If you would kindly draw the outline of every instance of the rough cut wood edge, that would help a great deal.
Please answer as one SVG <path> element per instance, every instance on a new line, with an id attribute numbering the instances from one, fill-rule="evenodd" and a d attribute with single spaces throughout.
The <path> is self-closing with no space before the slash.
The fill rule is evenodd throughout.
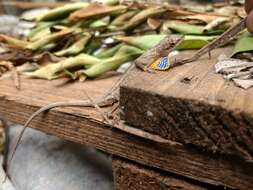
<path id="1" fill-rule="evenodd" d="M 54 135 L 64 139 L 83 144 L 91 145 L 110 154 L 122 157 L 139 163 L 144 165 L 151 166 L 156 168 L 203 182 L 212 184 L 216 186 L 224 186 L 238 188 L 244 190 L 253 189 L 253 164 L 242 162 L 240 159 L 236 160 L 231 157 L 226 158 L 216 155 L 209 155 L 204 153 L 200 153 L 198 150 L 183 146 L 175 147 L 160 145 L 149 140 L 145 140 L 112 128 L 105 126 L 101 123 L 91 118 L 77 114 L 66 113 L 56 109 L 35 119 L 31 126 L 32 128 L 37 129 L 48 134 Z M 30 115 L 40 107 L 37 106 L 26 105 L 16 100 L 9 100 L 4 97 L 0 97 L 0 115 L 3 116 L 10 121 L 21 124 L 25 122 Z"/>
<path id="2" fill-rule="evenodd" d="M 117 157 L 113 157 L 112 163 L 114 180 L 114 189 L 117 190 L 207 190 L 215 187 L 204 187 L 203 188 L 204 184 L 200 184 L 192 180 L 182 179 L 176 177 L 171 174 L 140 165 Z"/>
<path id="3" fill-rule="evenodd" d="M 249 162 L 253 162 L 253 118 L 245 113 L 241 112 L 227 110 L 219 106 L 208 104 L 201 101 L 165 96 L 158 94 L 153 94 L 147 91 L 142 90 L 126 86 L 122 86 L 120 90 L 120 97 L 121 119 L 130 125 L 154 134 L 159 135 L 164 138 L 181 143 L 194 146 L 204 151 L 208 151 L 211 153 L 220 153 L 226 155 L 235 155 L 240 157 Z"/>

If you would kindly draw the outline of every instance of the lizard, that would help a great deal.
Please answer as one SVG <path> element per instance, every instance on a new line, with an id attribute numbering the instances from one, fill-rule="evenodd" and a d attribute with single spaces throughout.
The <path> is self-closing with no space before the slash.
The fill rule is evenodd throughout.
<path id="1" fill-rule="evenodd" d="M 151 64 L 156 60 L 161 57 L 167 55 L 171 52 L 182 42 L 183 38 L 179 37 L 172 38 L 167 35 L 160 43 L 154 47 L 150 49 L 145 53 L 135 60 L 134 65 L 138 68 L 142 70 L 152 72 L 149 68 L 150 64 Z M 241 31 L 247 27 L 250 31 L 250 26 L 248 27 L 246 26 L 248 17 L 246 17 L 236 25 L 230 28 L 214 41 L 208 44 L 195 53 L 192 57 L 185 59 L 181 60 L 177 60 L 172 66 L 177 66 L 185 64 L 194 61 L 198 59 L 205 54 L 210 52 L 214 49 L 230 41 L 234 37 Z M 48 105 L 41 108 L 33 114 L 31 116 L 27 121 L 24 126 L 14 146 L 14 148 L 9 161 L 7 165 L 7 169 L 10 164 L 12 160 L 20 142 L 25 130 L 34 119 L 35 118 L 42 113 L 43 113 L 57 107 L 94 107 L 94 103 L 87 100 L 85 101 L 58 102 L 54 103 Z M 126 79 L 127 75 L 134 67 L 132 65 L 129 70 L 125 74 L 122 78 L 111 90 L 103 99 L 95 103 L 95 105 L 102 107 L 111 105 L 119 101 L 118 89 L 121 83 Z"/>
<path id="2" fill-rule="evenodd" d="M 8 175 L 8 171 L 10 167 L 12 161 L 14 157 L 16 151 L 19 145 L 25 131 L 30 124 L 37 116 L 54 108 L 65 107 L 91 107 L 95 108 L 100 107 L 105 107 L 110 106 L 118 102 L 119 100 L 119 88 L 122 83 L 126 80 L 129 74 L 135 67 L 135 66 L 139 67 L 139 66 L 144 68 L 148 66 L 148 64 L 151 64 L 153 60 L 159 59 L 158 58 L 162 55 L 169 54 L 167 53 L 173 51 L 175 44 L 179 43 L 182 39 L 181 37 L 172 38 L 168 36 L 163 39 L 158 45 L 153 48 L 152 48 L 143 54 L 138 58 L 134 61 L 134 64 L 132 64 L 118 82 L 116 82 L 108 93 L 101 99 L 95 102 L 96 101 L 91 101 L 90 98 L 87 100 L 81 100 L 64 102 L 58 102 L 47 105 L 41 108 L 32 114 L 25 123 L 14 145 L 13 150 L 10 155 L 10 158 L 7 164 L 7 170 L 6 174 Z M 169 141 L 164 141 L 167 142 Z"/>

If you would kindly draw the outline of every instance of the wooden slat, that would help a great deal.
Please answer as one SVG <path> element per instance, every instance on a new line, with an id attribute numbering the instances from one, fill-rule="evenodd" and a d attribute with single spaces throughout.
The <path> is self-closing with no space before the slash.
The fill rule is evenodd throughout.
<path id="1" fill-rule="evenodd" d="M 203 190 L 212 189 L 216 187 L 209 187 L 204 184 L 199 184 L 194 181 L 185 179 L 179 176 L 176 176 L 169 173 L 158 170 L 152 169 L 151 168 L 142 166 L 142 165 L 127 161 L 118 157 L 114 157 L 112 161 L 114 180 L 114 189 L 117 190 Z"/>
<path id="2" fill-rule="evenodd" d="M 146 165 L 154 167 L 203 182 L 218 185 L 237 187 L 241 189 L 252 189 L 253 171 L 253 165 L 231 157 L 227 158 L 217 155 L 209 155 L 187 146 L 178 146 L 160 145 L 151 141 L 142 139 L 118 130 L 105 126 L 99 113 L 95 109 L 79 108 L 59 108 L 42 115 L 32 123 L 31 127 L 50 134 L 78 143 L 91 145 L 110 154 L 116 155 Z M 23 124 L 30 115 L 39 108 L 49 103 L 66 100 L 86 99 L 84 89 L 92 98 L 97 99 L 103 95 L 113 84 L 118 78 L 116 77 L 103 80 L 98 80 L 82 83 L 72 83 L 65 86 L 61 85 L 59 81 L 48 81 L 23 79 L 21 85 L 22 91 L 16 90 L 11 80 L 4 80 L 0 81 L 0 115 L 11 121 L 18 123 Z"/>
<path id="3" fill-rule="evenodd" d="M 133 72 L 126 84 L 121 88 L 120 99 L 122 111 L 121 118 L 131 125 L 147 131 L 153 133 L 157 134 L 165 138 L 186 144 L 190 144 L 210 153 L 220 153 L 230 155 L 236 155 L 248 161 L 253 161 L 253 89 L 245 90 L 235 86 L 232 82 L 224 80 L 221 75 L 215 73 L 214 68 L 217 58 L 222 53 L 229 53 L 231 49 L 221 49 L 213 52 L 211 61 L 206 57 L 196 62 L 181 66 L 162 73 L 152 74 L 142 72 L 137 70 Z"/>

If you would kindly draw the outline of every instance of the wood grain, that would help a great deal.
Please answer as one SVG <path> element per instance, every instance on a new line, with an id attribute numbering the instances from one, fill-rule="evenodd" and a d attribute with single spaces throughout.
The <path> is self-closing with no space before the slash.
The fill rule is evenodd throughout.
<path id="1" fill-rule="evenodd" d="M 52 135 L 82 144 L 86 144 L 91 145 L 110 154 L 116 155 L 139 163 L 193 179 L 218 186 L 236 187 L 242 189 L 253 189 L 253 165 L 232 157 L 227 158 L 219 155 L 211 155 L 188 146 L 173 146 L 163 145 L 131 135 L 116 129 L 105 126 L 99 113 L 95 109 L 79 108 L 59 108 L 42 115 L 35 119 L 31 127 Z M 112 86 L 114 82 L 118 81 L 118 77 L 114 77 L 108 79 L 98 80 L 82 83 L 74 83 L 62 86 L 61 81 L 52 81 L 21 79 L 21 91 L 17 90 L 10 79 L 0 81 L 0 115 L 13 122 L 23 124 L 32 113 L 41 107 L 53 102 L 67 100 L 75 100 L 86 99 L 84 91 L 86 91 L 92 98 L 97 99 L 103 95 Z M 110 107 L 102 110 L 107 111 Z"/>
<path id="2" fill-rule="evenodd" d="M 235 86 L 232 82 L 224 80 L 221 75 L 214 73 L 214 65 L 218 56 L 222 53 L 229 53 L 230 49 L 220 49 L 213 52 L 213 57 L 210 61 L 207 57 L 202 60 L 175 68 L 167 72 L 152 74 L 146 73 L 136 70 L 130 74 L 132 74 L 127 81 L 121 88 L 120 95 L 121 113 L 121 118 L 131 125 L 152 133 L 156 134 L 168 139 L 199 148 L 204 151 L 208 151 L 211 153 L 219 153 L 227 155 L 236 155 L 248 161 L 253 161 L 253 89 L 245 90 Z"/>
<path id="3" fill-rule="evenodd" d="M 114 157 L 112 162 L 114 179 L 114 186 L 115 190 L 172 190 L 207 190 L 215 187 L 206 187 L 202 184 L 197 183 L 196 181 L 184 179 L 182 177 L 158 170 L 153 169 L 122 159 L 118 157 Z"/>

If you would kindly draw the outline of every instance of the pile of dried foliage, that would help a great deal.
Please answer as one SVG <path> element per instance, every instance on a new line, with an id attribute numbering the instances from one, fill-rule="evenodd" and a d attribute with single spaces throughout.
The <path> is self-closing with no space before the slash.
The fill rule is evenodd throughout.
<path id="1" fill-rule="evenodd" d="M 166 36 L 173 36 L 184 35 L 183 41 L 175 48 L 179 51 L 193 49 L 200 49 L 221 34 L 232 25 L 238 22 L 246 16 L 243 7 L 241 3 L 223 4 L 213 4 L 193 6 L 183 6 L 173 5 L 166 3 L 158 4 L 146 3 L 109 1 L 105 4 L 91 3 L 73 3 L 53 9 L 36 19 L 31 21 L 37 23 L 28 36 L 16 38 L 5 34 L 0 35 L 1 48 L 0 53 L 0 75 L 6 75 L 7 71 L 11 70 L 15 77 L 19 74 L 25 75 L 29 77 L 52 80 L 61 77 L 67 77 L 73 79 L 85 80 L 87 78 L 94 78 L 110 71 L 114 71 L 123 64 L 134 60 L 148 49 L 156 45 Z M 233 55 L 253 49 L 252 42 L 247 39 L 253 39 L 247 34 L 243 34 L 235 46 Z"/>

